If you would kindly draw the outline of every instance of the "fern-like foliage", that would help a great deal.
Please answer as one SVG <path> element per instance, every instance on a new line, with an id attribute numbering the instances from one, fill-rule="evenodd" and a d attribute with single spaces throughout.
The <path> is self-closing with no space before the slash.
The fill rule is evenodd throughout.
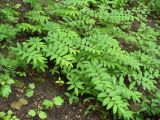
<path id="1" fill-rule="evenodd" d="M 18 18 L 18 16 L 21 14 L 19 12 L 10 7 L 5 7 L 7 8 L 3 8 L 0 12 L 1 18 L 0 16 L 1 19 L 5 19 L 4 23 L 5 22 L 7 21 L 10 22 L 17 22 Z"/>
<path id="2" fill-rule="evenodd" d="M 33 68 L 37 68 L 43 71 L 45 71 L 46 66 L 47 68 L 46 63 L 47 59 L 44 56 L 41 51 L 45 46 L 45 45 L 40 38 L 30 38 L 30 39 L 26 41 L 28 42 L 24 42 L 23 45 L 22 45 L 18 43 L 17 44 L 17 48 L 13 48 L 13 51 L 18 53 L 16 54 L 19 55 L 21 59 L 21 60 L 25 60 L 28 64 L 32 64 L 33 66 Z"/>
<path id="3" fill-rule="evenodd" d="M 44 11 L 38 10 L 32 10 L 34 11 L 30 11 L 26 13 L 26 17 L 31 21 L 37 23 L 44 23 L 48 22 L 50 18 L 49 17 L 45 15 Z"/>
<path id="4" fill-rule="evenodd" d="M 27 23 L 21 23 L 17 25 L 17 28 L 22 31 L 25 32 L 30 32 L 32 33 L 36 32 L 41 33 L 42 32 L 41 28 L 42 30 L 42 27 L 38 25 L 34 25 Z"/>
<path id="5" fill-rule="evenodd" d="M 158 42 L 159 30 L 157 26 L 154 28 L 148 25 L 147 15 L 149 14 L 150 10 L 149 6 L 145 6 L 143 2 L 136 2 L 137 4 L 132 9 L 127 9 L 126 3 L 134 1 L 122 0 L 71 0 L 55 1 L 47 0 L 44 2 L 37 0 L 24 0 L 32 4 L 33 10 L 26 12 L 25 16 L 28 22 L 17 25 L 23 32 L 38 32 L 41 36 L 32 37 L 24 42 L 20 43 L 17 43 L 17 47 L 12 49 L 18 58 L 37 69 L 44 71 L 47 69 L 47 63 L 52 62 L 56 67 L 59 66 L 64 74 L 67 76 L 68 80 L 67 84 L 69 85 L 68 89 L 71 102 L 78 97 L 85 95 L 89 95 L 93 97 L 106 109 L 112 111 L 113 115 L 115 115 L 115 119 L 132 119 L 136 118 L 144 119 L 149 110 L 152 115 L 159 114 L 157 107 L 159 96 L 157 84 L 157 80 L 160 76 L 159 68 L 160 64 L 159 59 L 159 52 L 160 48 Z M 36 1 L 39 1 L 40 9 L 34 8 Z M 133 22 L 138 24 L 137 28 L 133 30 Z"/>
<path id="6" fill-rule="evenodd" d="M 77 48 L 73 46 L 74 38 L 76 38 L 76 33 L 72 33 L 69 30 L 68 33 L 61 30 L 55 30 L 57 31 L 52 31 L 47 34 L 49 35 L 45 38 L 46 43 L 42 42 L 42 39 L 38 38 L 32 38 L 23 43 L 23 45 L 19 44 L 18 42 L 17 47 L 18 48 L 13 49 L 16 53 L 17 51 L 17 55 L 21 56 L 22 61 L 23 60 L 27 60 L 28 65 L 29 63 L 33 64 L 34 68 L 39 68 L 44 71 L 44 69 L 46 66 L 46 60 L 48 60 L 44 57 L 50 57 L 50 60 L 56 60 L 56 64 L 60 65 L 61 67 L 65 66 L 66 67 L 73 67 L 72 62 L 75 60 L 74 55 L 79 51 L 75 49 Z M 71 33 L 69 34 L 68 34 L 69 32 Z M 67 39 L 64 39 L 65 38 Z"/>
<path id="7" fill-rule="evenodd" d="M 5 40 L 9 41 L 13 39 L 14 38 L 18 31 L 18 29 L 13 27 L 14 26 L 12 26 L 8 24 L 1 24 L 0 27 L 0 41 Z"/>

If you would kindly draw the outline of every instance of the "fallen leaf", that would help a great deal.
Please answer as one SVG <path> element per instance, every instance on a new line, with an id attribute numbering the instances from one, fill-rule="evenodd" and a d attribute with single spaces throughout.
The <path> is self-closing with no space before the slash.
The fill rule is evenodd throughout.
<path id="1" fill-rule="evenodd" d="M 28 100 L 24 98 L 21 98 L 19 101 L 21 105 L 27 105 L 28 104 Z"/>
<path id="2" fill-rule="evenodd" d="M 19 101 L 15 101 L 10 104 L 11 108 L 13 109 L 20 110 L 22 106 L 27 105 L 28 104 L 28 100 L 27 100 L 23 98 L 22 97 Z"/>
<path id="3" fill-rule="evenodd" d="M 17 101 L 13 101 L 15 102 L 12 102 L 10 106 L 11 106 L 12 109 L 20 110 L 22 105 L 18 102 Z"/>

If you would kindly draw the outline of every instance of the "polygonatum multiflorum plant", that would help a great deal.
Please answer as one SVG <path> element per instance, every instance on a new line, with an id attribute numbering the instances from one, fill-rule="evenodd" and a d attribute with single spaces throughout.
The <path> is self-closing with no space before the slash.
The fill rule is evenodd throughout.
<path id="1" fill-rule="evenodd" d="M 159 67 L 160 69 L 159 53 L 160 49 L 159 42 L 159 36 L 160 34 L 158 21 L 155 21 L 154 25 L 149 23 L 149 16 L 154 10 L 150 2 L 141 1 L 125 0 L 62 0 L 64 1 L 56 0 L 57 1 L 47 0 L 43 1 L 39 0 L 24 0 L 24 5 L 31 5 L 31 10 L 27 11 L 22 15 L 27 20 L 16 23 L 14 30 L 10 25 L 10 28 L 12 33 L 10 34 L 3 31 L 4 35 L 1 36 L 1 39 L 8 39 L 18 33 L 17 32 L 29 35 L 23 42 L 18 42 L 11 50 L 13 54 L 15 54 L 17 59 L 22 61 L 36 69 L 44 72 L 48 69 L 55 69 L 59 67 L 59 72 L 65 74 L 68 80 L 68 95 L 72 98 L 83 96 L 91 96 L 103 106 L 108 111 L 112 111 L 113 115 L 115 119 L 144 119 L 145 117 L 159 114 L 159 92 L 158 81 L 160 76 Z M 53 66 L 48 66 L 48 63 L 52 63 Z M 3 29 L 9 24 L 1 27 Z"/>

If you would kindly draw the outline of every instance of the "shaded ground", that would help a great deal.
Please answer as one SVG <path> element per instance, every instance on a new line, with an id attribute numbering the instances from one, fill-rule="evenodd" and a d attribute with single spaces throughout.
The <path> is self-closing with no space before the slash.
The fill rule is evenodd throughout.
<path id="1" fill-rule="evenodd" d="M 31 119 L 26 116 L 29 110 L 38 108 L 43 100 L 46 99 L 51 99 L 56 96 L 58 95 L 62 96 L 65 100 L 65 102 L 63 106 L 54 108 L 48 111 L 46 111 L 48 115 L 48 116 L 47 120 L 101 120 L 100 116 L 101 115 L 97 113 L 93 113 L 86 117 L 83 116 L 84 112 L 86 108 L 86 105 L 83 105 L 80 101 L 78 104 L 74 105 L 69 105 L 68 101 L 64 94 L 66 92 L 66 88 L 63 86 L 58 86 L 53 79 L 51 75 L 46 74 L 44 75 L 32 75 L 28 77 L 24 78 L 17 78 L 17 80 L 24 81 L 25 85 L 27 85 L 30 83 L 35 82 L 35 80 L 36 78 L 45 79 L 46 82 L 44 83 L 40 83 L 38 80 L 36 83 L 36 88 L 34 96 L 31 98 L 27 98 L 25 95 L 25 86 L 22 88 L 13 87 L 13 91 L 9 97 L 8 99 L 0 98 L 0 111 L 9 111 L 7 110 L 11 109 L 10 104 L 15 101 L 17 101 L 21 98 L 23 98 L 27 99 L 29 103 L 21 108 L 20 110 L 13 110 L 15 115 L 21 119 L 22 120 L 39 120 L 39 118 L 34 118 Z M 138 28 L 138 23 L 134 23 L 133 26 L 133 31 L 136 31 Z M 150 26 L 154 27 L 155 25 L 154 21 L 150 20 L 148 21 Z M 21 0 L 12 0 L 15 1 L 13 4 L 20 3 Z M 26 10 L 22 8 L 21 11 L 25 11 Z M 1 0 L 4 1 L 6 0 Z"/>
<path id="2" fill-rule="evenodd" d="M 62 107 L 56 107 L 48 111 L 46 111 L 48 116 L 47 120 L 101 120 L 99 114 L 97 113 L 93 113 L 90 115 L 86 117 L 84 117 L 84 113 L 87 106 L 82 104 L 80 102 L 75 105 L 69 105 L 68 100 L 64 94 L 66 91 L 66 87 L 64 86 L 58 86 L 53 79 L 51 75 L 46 74 L 42 75 L 37 74 L 31 74 L 29 77 L 27 74 L 27 77 L 15 78 L 15 80 L 22 81 L 23 81 L 24 85 L 22 88 L 17 88 L 19 87 L 14 86 L 12 92 L 9 97 L 10 98 L 5 99 L 1 97 L 0 98 L 0 111 L 8 112 L 6 111 L 11 110 L 12 110 L 16 116 L 22 120 L 39 120 L 39 118 L 29 118 L 28 119 L 27 114 L 30 109 L 34 109 L 38 108 L 44 99 L 51 99 L 58 95 L 63 97 L 65 102 Z M 29 83 L 35 83 L 36 85 L 35 93 L 33 97 L 29 98 L 28 99 L 25 95 L 26 91 L 26 87 L 27 87 Z M 16 110 L 11 108 L 11 103 L 16 102 L 14 101 L 18 101 L 22 98 L 23 98 L 28 101 L 28 104 L 23 106 L 22 106 L 20 110 Z M 23 4 L 22 0 L 12 0 L 8 1 L 4 0 L 0 0 L 0 8 L 6 6 L 4 5 L 11 4 L 9 5 L 14 6 L 17 4 Z M 39 79 L 44 79 L 45 81 L 45 83 L 41 83 L 40 81 L 36 81 L 37 77 Z M 27 10 L 23 7 L 21 7 L 19 12 L 23 12 Z M 18 38 L 19 42 L 21 39 L 19 36 Z M 23 37 L 22 40 L 24 39 Z"/>
<path id="3" fill-rule="evenodd" d="M 13 91 L 9 97 L 8 99 L 0 98 L 0 111 L 4 111 L 13 110 L 14 114 L 19 118 L 22 120 L 40 120 L 37 118 L 31 119 L 26 116 L 29 110 L 38 108 L 43 100 L 46 99 L 51 99 L 58 95 L 62 96 L 65 100 L 65 103 L 60 107 L 56 107 L 48 111 L 46 111 L 48 116 L 47 120 L 101 120 L 99 114 L 97 113 L 93 113 L 86 117 L 84 117 L 84 113 L 86 108 L 86 106 L 79 102 L 78 104 L 74 105 L 69 105 L 68 101 L 64 93 L 66 90 L 67 89 L 63 86 L 58 86 L 53 79 L 51 75 L 40 75 L 42 76 L 37 75 L 33 75 L 34 77 L 21 78 L 17 78 L 17 80 L 21 81 L 25 81 L 24 82 L 26 86 L 25 86 L 22 88 L 13 87 Z M 17 101 L 21 98 L 26 98 L 24 99 L 28 100 L 28 104 L 24 106 L 22 106 L 20 110 L 15 110 L 11 109 L 11 106 L 10 106 L 12 102 Z M 34 96 L 30 98 L 27 98 L 25 95 L 25 87 L 30 83 L 34 83 L 35 81 L 36 86 L 36 88 Z M 39 82 L 41 81 L 36 81 L 36 77 L 38 77 L 38 79 L 41 79 L 47 81 L 44 83 Z"/>

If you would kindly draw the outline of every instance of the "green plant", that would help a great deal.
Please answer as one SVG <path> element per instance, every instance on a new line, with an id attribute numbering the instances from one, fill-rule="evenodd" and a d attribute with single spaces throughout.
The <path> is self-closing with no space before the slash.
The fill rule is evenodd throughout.
<path id="1" fill-rule="evenodd" d="M 18 16 L 21 14 L 19 12 L 10 6 L 7 6 L 3 8 L 0 12 L 1 17 L 0 18 L 2 18 L 2 21 L 6 22 L 6 20 L 9 24 L 11 22 L 12 23 L 16 23 L 18 20 Z"/>
<path id="2" fill-rule="evenodd" d="M 55 83 L 61 86 L 64 85 L 64 81 L 59 77 L 57 81 Z"/>
<path id="3" fill-rule="evenodd" d="M 38 115 L 40 119 L 46 119 L 47 117 L 46 113 L 43 111 L 38 111 Z"/>
<path id="4" fill-rule="evenodd" d="M 46 119 L 47 117 L 47 115 L 45 111 L 43 110 L 47 110 L 50 109 L 54 106 L 61 106 L 64 102 L 64 100 L 59 96 L 54 97 L 52 100 L 46 99 L 44 99 L 42 103 L 42 106 L 41 106 L 37 109 L 34 110 L 34 109 L 29 110 L 28 112 L 28 116 L 32 118 L 33 118 L 37 115 L 38 115 L 40 119 Z"/>
<path id="5" fill-rule="evenodd" d="M 26 73 L 24 72 L 16 72 L 17 75 L 21 76 L 26 77 Z"/>
<path id="6" fill-rule="evenodd" d="M 32 97 L 34 95 L 35 85 L 34 83 L 30 83 L 27 90 L 26 91 L 26 96 L 28 97 Z"/>
<path id="7" fill-rule="evenodd" d="M 160 0 L 151 0 L 150 3 L 153 8 L 157 11 L 160 12 Z"/>
<path id="8" fill-rule="evenodd" d="M 29 110 L 28 115 L 29 117 L 34 118 L 37 114 L 41 120 L 42 118 L 42 120 L 47 118 L 47 116 L 45 112 L 40 110 Z"/>
<path id="9" fill-rule="evenodd" d="M 42 104 L 46 110 L 47 109 L 51 108 L 55 105 L 56 106 L 61 106 L 64 102 L 64 100 L 59 96 L 57 96 L 52 99 L 54 100 L 49 100 L 45 99 Z"/>
<path id="10" fill-rule="evenodd" d="M 0 112 L 0 119 L 5 120 L 21 120 L 19 119 L 14 115 L 13 114 L 13 113 L 10 109 L 7 113 L 3 112 Z"/>
<path id="11" fill-rule="evenodd" d="M 36 111 L 34 110 L 29 110 L 28 115 L 31 117 L 35 117 L 36 115 Z"/>
<path id="12" fill-rule="evenodd" d="M 18 29 L 13 27 L 14 26 L 12 26 L 8 24 L 0 24 L 0 41 L 5 40 L 9 41 L 14 38 L 18 31 Z"/>
<path id="13" fill-rule="evenodd" d="M 1 74 L 0 77 L 0 96 L 7 98 L 11 92 L 11 86 L 14 82 L 15 81 L 11 78 L 10 77 L 8 74 Z"/>
<path id="14" fill-rule="evenodd" d="M 64 102 L 64 100 L 59 96 L 57 96 L 53 98 L 53 103 L 57 106 L 61 106 Z"/>
<path id="15" fill-rule="evenodd" d="M 150 25 L 148 25 L 148 17 L 151 13 L 150 3 L 143 0 L 142 1 L 116 0 L 70 0 L 56 1 L 46 0 L 42 2 L 38 0 L 23 0 L 27 3 L 30 3 L 33 9 L 24 13 L 26 21 L 16 25 L 17 29 L 24 33 L 30 33 L 31 37 L 21 43 L 19 42 L 16 47 L 12 48 L 12 52 L 16 55 L 17 59 L 20 59 L 38 70 L 43 72 L 50 67 L 52 74 L 57 73 L 65 74 L 68 80 L 68 93 L 65 94 L 69 97 L 69 102 L 72 103 L 81 96 L 91 96 L 103 106 L 108 111 L 112 111 L 115 119 L 134 119 L 135 117 L 143 119 L 147 116 L 159 112 L 156 107 L 158 96 L 154 94 L 160 89 L 157 86 L 157 80 L 160 76 L 159 68 L 160 64 L 159 57 L 160 57 L 159 52 L 160 49 L 158 41 L 159 34 L 158 21 L 154 28 Z M 53 105 L 51 101 L 44 101 L 44 107 L 49 108 Z M 54 104 L 61 105 L 62 101 L 64 101 L 59 98 L 54 99 Z M 2 36 L 2 40 L 8 37 Z M 48 62 L 53 65 L 48 66 Z M 152 111 L 151 114 L 147 111 Z M 128 6 L 128 4 L 134 6 Z"/>
<path id="16" fill-rule="evenodd" d="M 66 92 L 65 94 L 69 99 L 69 104 L 72 105 L 73 103 L 77 103 L 79 100 L 79 98 L 73 93 Z"/>
<path id="17" fill-rule="evenodd" d="M 38 38 L 31 38 L 27 41 L 29 42 L 23 43 L 23 45 L 19 44 L 17 44 L 17 48 L 12 50 L 15 52 L 17 52 L 17 55 L 21 56 L 21 60 L 25 60 L 28 64 L 32 64 L 33 66 L 33 68 L 37 68 L 43 71 L 45 71 L 46 66 L 47 68 L 46 64 L 46 60 L 47 60 L 41 52 L 41 48 L 42 50 L 45 46 L 45 45 L 42 41 L 41 43 L 42 39 L 41 39 L 37 37 Z"/>
<path id="18" fill-rule="evenodd" d="M 54 105 L 52 100 L 49 100 L 45 99 L 42 104 L 45 108 L 46 109 L 52 108 L 53 106 Z"/>

